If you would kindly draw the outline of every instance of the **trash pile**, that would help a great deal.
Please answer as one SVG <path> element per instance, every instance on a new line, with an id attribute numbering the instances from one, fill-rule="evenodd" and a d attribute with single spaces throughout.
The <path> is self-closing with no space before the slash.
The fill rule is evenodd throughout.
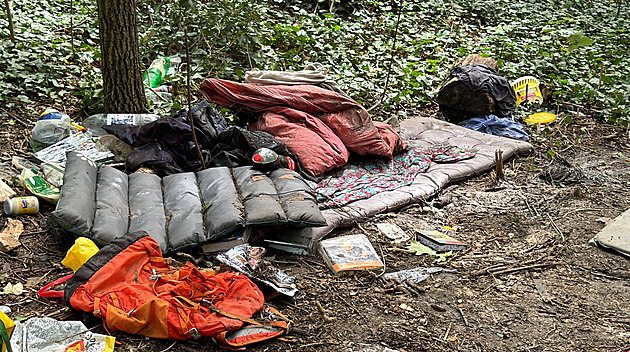
<path id="1" fill-rule="evenodd" d="M 9 218 L 0 236 L 0 251 L 17 249 L 23 225 L 18 218 L 51 209 L 51 227 L 61 245 L 70 248 L 62 263 L 74 272 L 56 279 L 41 288 L 38 295 L 47 299 L 63 299 L 70 307 L 102 319 L 109 332 L 118 331 L 160 339 L 188 339 L 211 338 L 221 347 L 235 349 L 288 334 L 294 324 L 266 302 L 274 297 L 294 297 L 298 291 L 295 278 L 276 267 L 266 257 L 265 243 L 274 248 L 287 249 L 286 243 L 267 239 L 286 230 L 310 230 L 331 225 L 322 209 L 348 209 L 349 204 L 416 184 L 417 179 L 436 163 L 451 165 L 479 157 L 477 145 L 449 145 L 451 133 L 434 139 L 434 147 L 416 145 L 390 125 L 373 121 L 366 109 L 343 93 L 318 63 L 296 72 L 249 71 L 245 83 L 207 78 L 199 87 L 206 99 L 188 111 L 184 109 L 166 118 L 172 104 L 170 89 L 163 81 L 179 63 L 179 57 L 158 57 L 144 76 L 147 98 L 159 107 L 170 101 L 168 109 L 152 114 L 98 114 L 76 123 L 59 111 L 48 109 L 39 117 L 32 134 L 33 161 L 15 156 L 10 164 L 0 164 L 0 199 Z M 0 337 L 16 351 L 39 350 L 114 351 L 114 337 L 91 333 L 83 324 L 38 317 L 15 323 L 3 312 Z M 366 235 L 352 235 L 321 240 L 316 249 L 335 275 L 345 275 L 361 271 L 380 272 L 391 285 L 412 287 L 441 268 L 418 268 L 407 272 L 385 273 L 386 266 Z M 408 244 L 406 251 L 443 259 L 466 246 L 446 234 L 428 229 L 419 230 L 414 239 L 392 223 L 377 226 L 393 244 Z M 256 116 L 246 127 L 230 126 L 214 104 L 248 110 Z M 427 182 L 437 189 L 447 182 L 479 172 L 488 166 L 485 158 L 481 167 L 467 163 L 467 174 L 453 166 L 435 180 L 432 175 Z M 508 91 L 492 92 L 500 113 L 509 115 L 515 99 Z M 460 81 L 478 74 L 467 69 L 455 72 Z M 18 196 L 12 186 L 19 183 L 27 194 Z M 183 253 L 189 257 L 185 264 L 172 259 Z"/>

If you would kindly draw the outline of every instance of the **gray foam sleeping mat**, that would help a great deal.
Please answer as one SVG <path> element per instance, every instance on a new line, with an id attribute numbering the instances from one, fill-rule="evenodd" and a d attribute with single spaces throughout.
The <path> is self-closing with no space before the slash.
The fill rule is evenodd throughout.
<path id="1" fill-rule="evenodd" d="M 300 175 L 289 169 L 280 169 L 267 173 L 248 167 L 229 168 L 223 167 L 211 168 L 195 173 L 190 172 L 171 175 L 161 178 L 154 174 L 138 173 L 128 174 L 108 166 L 99 166 L 76 151 L 68 154 L 61 197 L 51 217 L 66 230 L 75 236 L 85 236 L 103 245 L 132 232 L 145 231 L 157 241 L 163 251 L 172 251 L 195 246 L 218 239 L 246 226 L 289 226 L 293 227 L 322 226 L 326 223 L 308 186 Z"/>

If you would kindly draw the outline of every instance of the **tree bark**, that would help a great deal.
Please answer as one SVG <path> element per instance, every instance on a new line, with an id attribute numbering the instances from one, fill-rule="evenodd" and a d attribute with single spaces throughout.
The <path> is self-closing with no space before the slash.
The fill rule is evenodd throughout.
<path id="1" fill-rule="evenodd" d="M 107 113 L 141 113 L 146 111 L 147 105 L 142 78 L 142 70 L 140 60 L 137 28 L 136 7 L 135 0 L 97 0 L 98 7 L 99 27 L 103 78 L 104 108 Z"/>

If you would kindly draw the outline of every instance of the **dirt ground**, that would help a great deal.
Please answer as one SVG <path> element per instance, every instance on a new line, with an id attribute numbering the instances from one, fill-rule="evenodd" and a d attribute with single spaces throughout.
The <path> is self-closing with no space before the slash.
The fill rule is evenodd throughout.
<path id="1" fill-rule="evenodd" d="M 416 288 L 393 285 L 377 275 L 364 273 L 343 277 L 334 277 L 319 256 L 301 256 L 276 253 L 275 264 L 296 278 L 300 291 L 293 300 L 275 300 L 271 303 L 292 320 L 301 333 L 293 335 L 290 341 L 272 341 L 248 348 L 253 351 L 384 351 L 388 348 L 399 351 L 629 351 L 630 344 L 630 261 L 625 257 L 590 244 L 589 240 L 612 219 L 630 207 L 630 136 L 627 128 L 611 125 L 586 117 L 573 116 L 574 122 L 566 125 L 557 123 L 533 138 L 535 153 L 505 162 L 506 181 L 496 183 L 493 171 L 450 186 L 425 204 L 413 204 L 397 211 L 376 216 L 358 226 L 337 231 L 333 234 L 366 233 L 386 264 L 386 271 L 438 266 L 450 271 L 434 274 Z M 65 253 L 47 230 L 46 221 L 52 206 L 45 204 L 39 214 L 19 217 L 25 227 L 20 247 L 9 253 L 0 253 L 0 285 L 22 282 L 28 290 L 20 295 L 1 295 L 0 303 L 12 307 L 11 317 L 49 316 L 58 319 L 83 319 L 59 302 L 39 298 L 36 291 L 45 284 L 69 272 L 59 264 Z M 374 225 L 381 222 L 395 223 L 412 236 L 415 229 L 443 230 L 445 225 L 457 229 L 452 235 L 469 247 L 437 263 L 436 257 L 420 256 L 405 251 L 405 245 L 392 245 Z M 218 351 L 212 341 L 163 341 L 114 332 L 117 342 L 116 351 Z M 5 123 L 0 128 L 0 157 L 4 162 L 14 155 L 27 156 L 29 128 Z M 582 168 L 577 184 L 549 184 L 538 176 L 543 172 L 560 167 L 559 157 Z M 88 327 L 97 326 L 99 321 L 87 320 Z M 0 228 L 4 227 L 6 216 L 1 215 Z M 318 310 L 317 303 L 323 307 L 326 317 Z M 107 333 L 101 325 L 94 331 Z"/>

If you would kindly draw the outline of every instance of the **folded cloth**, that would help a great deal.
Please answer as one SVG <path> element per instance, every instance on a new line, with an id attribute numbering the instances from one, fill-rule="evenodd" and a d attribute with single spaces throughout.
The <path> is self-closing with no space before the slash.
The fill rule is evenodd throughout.
<path id="1" fill-rule="evenodd" d="M 486 116 L 480 116 L 471 118 L 462 122 L 462 125 L 467 128 L 489 134 L 528 141 L 529 137 L 521 124 L 509 118 L 500 118 L 494 115 L 488 115 Z"/>

